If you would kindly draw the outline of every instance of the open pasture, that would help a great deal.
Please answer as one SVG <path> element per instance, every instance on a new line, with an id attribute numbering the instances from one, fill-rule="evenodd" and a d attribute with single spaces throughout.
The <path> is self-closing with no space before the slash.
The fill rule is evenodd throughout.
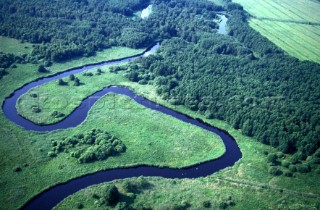
<path id="1" fill-rule="evenodd" d="M 301 60 L 309 60 L 320 63 L 320 15 L 318 11 L 320 10 L 320 3 L 309 0 L 295 0 L 291 1 L 287 0 L 282 1 L 276 0 L 270 0 L 264 1 L 260 0 L 256 1 L 250 0 L 235 0 L 234 2 L 241 4 L 244 8 L 244 9 L 250 13 L 252 17 L 250 20 L 250 26 L 266 37 L 289 54 Z"/>

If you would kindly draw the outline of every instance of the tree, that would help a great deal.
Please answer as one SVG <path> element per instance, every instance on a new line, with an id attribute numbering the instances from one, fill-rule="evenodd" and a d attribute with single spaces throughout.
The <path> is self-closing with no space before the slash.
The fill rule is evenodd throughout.
<path id="1" fill-rule="evenodd" d="M 73 74 L 69 75 L 69 77 L 70 81 L 74 81 L 75 80 L 75 76 Z"/>
<path id="2" fill-rule="evenodd" d="M 38 68 L 38 72 L 43 73 L 48 72 L 48 71 L 45 67 L 44 65 L 40 65 Z"/>
<path id="3" fill-rule="evenodd" d="M 80 84 L 80 80 L 76 77 L 74 80 L 74 86 L 79 86 Z"/>
<path id="4" fill-rule="evenodd" d="M 62 86 L 68 84 L 64 81 L 62 80 L 64 79 L 59 79 L 58 81 L 58 85 Z"/>

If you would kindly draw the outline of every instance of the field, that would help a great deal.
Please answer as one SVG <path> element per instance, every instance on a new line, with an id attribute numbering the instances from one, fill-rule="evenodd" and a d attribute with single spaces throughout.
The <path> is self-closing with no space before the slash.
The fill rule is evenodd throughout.
<path id="1" fill-rule="evenodd" d="M 269 0 L 265 1 L 261 0 L 256 1 L 252 0 L 235 0 L 234 2 L 242 5 L 246 11 L 248 11 L 252 16 L 250 20 L 250 26 L 266 37 L 289 54 L 302 60 L 309 60 L 320 63 L 320 17 L 319 13 L 320 7 L 320 2 L 309 0 L 295 0 L 291 1 L 287 0 Z"/>
<path id="2" fill-rule="evenodd" d="M 142 107 L 126 97 L 108 95 L 97 102 L 91 110 L 86 122 L 75 128 L 41 134 L 27 131 L 16 126 L 5 117 L 1 111 L 0 118 L 0 155 L 1 174 L 0 185 L 2 190 L 0 194 L 1 209 L 16 209 L 40 192 L 51 186 L 85 174 L 92 173 L 104 169 L 142 164 L 176 167 L 182 167 L 218 157 L 224 153 L 224 146 L 218 137 L 188 124 L 183 123 L 175 119 Z M 47 155 L 51 148 L 51 139 L 58 139 L 93 129 L 99 128 L 110 132 L 124 142 L 127 147 L 127 151 L 116 157 L 111 157 L 104 161 L 100 161 L 89 164 L 79 164 L 77 160 L 66 153 L 61 153 L 55 158 L 51 158 Z M 1 80 L 3 87 L 0 91 L 0 98 L 1 102 L 15 89 L 26 83 L 44 75 L 35 71 L 38 65 L 30 64 L 19 65 Z M 99 56 L 75 60 L 61 64 L 54 64 L 50 69 L 52 74 L 76 66 L 99 61 L 106 56 Z M 107 100 L 116 100 L 120 107 L 128 107 L 135 108 L 136 112 L 132 112 L 128 109 L 123 110 L 111 109 L 101 109 Z M 118 50 L 113 49 L 112 55 L 128 56 L 140 52 L 123 48 L 117 48 Z M 14 172 L 16 167 L 21 167 L 21 172 Z M 113 121 L 109 120 L 111 115 Z"/>
<path id="3" fill-rule="evenodd" d="M 22 43 L 19 41 L 15 39 L 0 36 L 0 52 L 6 53 L 10 53 L 16 55 L 30 54 L 32 51 L 33 47 L 31 43 Z"/>

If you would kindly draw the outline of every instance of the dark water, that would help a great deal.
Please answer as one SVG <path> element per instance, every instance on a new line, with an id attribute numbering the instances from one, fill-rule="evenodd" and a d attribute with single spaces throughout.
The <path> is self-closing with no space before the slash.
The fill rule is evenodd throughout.
<path id="1" fill-rule="evenodd" d="M 22 95 L 32 88 L 50 81 L 73 74 L 81 72 L 85 70 L 103 65 L 113 64 L 114 62 L 107 63 L 76 69 L 49 78 L 45 78 L 31 83 L 14 92 L 12 96 L 6 99 L 3 105 L 3 112 L 12 122 L 28 130 L 43 132 L 74 127 L 78 125 L 85 120 L 90 109 L 98 99 L 106 94 L 111 92 L 128 96 L 140 104 L 150 109 L 169 115 L 187 123 L 195 125 L 220 136 L 224 143 L 226 148 L 226 153 L 218 159 L 187 168 L 179 169 L 162 168 L 147 166 L 142 166 L 123 169 L 115 169 L 99 172 L 72 180 L 66 183 L 55 186 L 41 193 L 25 205 L 22 209 L 42 209 L 51 209 L 68 196 L 78 191 L 91 185 L 119 179 L 142 176 L 157 176 L 167 178 L 194 178 L 203 177 L 225 168 L 231 166 L 242 157 L 240 150 L 235 140 L 227 133 L 195 119 L 190 118 L 180 113 L 157 104 L 137 95 L 127 88 L 114 86 L 106 88 L 96 93 L 89 97 L 69 116 L 64 120 L 56 124 L 45 126 L 41 126 L 34 124 L 18 115 L 15 106 L 17 99 Z M 115 63 L 127 62 L 129 59 L 124 59 Z M 147 56 L 151 52 L 147 52 L 142 56 Z M 140 56 L 129 58 L 134 60 Z M 156 50 L 158 45 L 150 50 Z"/>

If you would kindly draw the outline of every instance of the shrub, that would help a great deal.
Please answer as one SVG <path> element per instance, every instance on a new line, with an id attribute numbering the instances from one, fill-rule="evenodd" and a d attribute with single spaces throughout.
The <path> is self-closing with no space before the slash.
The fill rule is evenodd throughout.
<path id="1" fill-rule="evenodd" d="M 44 65 L 40 65 L 38 68 L 38 72 L 43 73 L 48 72 L 48 71 L 45 67 Z"/>
<path id="2" fill-rule="evenodd" d="M 93 76 L 93 73 L 91 72 L 86 72 L 82 74 L 85 76 Z"/>
<path id="3" fill-rule="evenodd" d="M 66 115 L 62 113 L 57 111 L 55 111 L 51 113 L 51 117 L 52 116 L 56 118 L 60 118 L 65 116 Z"/>
<path id="4" fill-rule="evenodd" d="M 77 209 L 82 209 L 84 207 L 82 203 L 77 203 L 76 206 Z"/>
<path id="5" fill-rule="evenodd" d="M 202 204 L 203 207 L 206 208 L 210 208 L 211 206 L 211 202 L 209 201 L 203 201 Z"/>
<path id="6" fill-rule="evenodd" d="M 96 72 L 97 75 L 101 75 L 103 72 L 99 67 L 97 70 L 97 74 Z"/>
<path id="7" fill-rule="evenodd" d="M 311 168 L 309 164 L 299 164 L 295 167 L 297 167 L 297 171 L 301 173 L 307 173 L 311 171 Z"/>
<path id="8" fill-rule="evenodd" d="M 63 80 L 63 79 L 59 79 L 58 81 L 58 85 L 62 85 L 60 86 L 65 85 L 68 84 L 64 81 Z"/>
<path id="9" fill-rule="evenodd" d="M 291 177 L 293 176 L 293 173 L 289 171 L 285 171 L 284 174 L 284 176 Z"/>
<path id="10" fill-rule="evenodd" d="M 56 157 L 57 155 L 57 154 L 51 151 L 49 151 L 48 154 L 49 157 Z"/>
<path id="11" fill-rule="evenodd" d="M 104 190 L 103 194 L 100 198 L 99 200 L 99 204 L 102 205 L 113 206 L 117 204 L 120 198 L 120 194 L 116 186 L 114 185 L 107 185 L 105 189 Z"/>
<path id="12" fill-rule="evenodd" d="M 80 80 L 77 78 L 75 78 L 74 82 L 74 86 L 80 86 Z"/>
<path id="13" fill-rule="evenodd" d="M 294 165 L 289 165 L 289 170 L 292 172 L 296 172 L 297 171 L 297 167 Z"/>
<path id="14" fill-rule="evenodd" d="M 69 79 L 70 81 L 74 81 L 75 77 L 72 73 L 70 76 L 69 74 Z"/>
<path id="15" fill-rule="evenodd" d="M 35 93 L 31 93 L 30 96 L 33 98 L 35 98 L 39 96 Z"/>
<path id="16" fill-rule="evenodd" d="M 15 166 L 17 167 L 14 167 L 13 171 L 16 172 L 21 172 L 22 170 L 23 169 L 19 166 Z"/>
<path id="17" fill-rule="evenodd" d="M 37 106 L 32 106 L 32 111 L 33 113 L 37 113 L 41 112 L 41 109 Z"/>
<path id="18" fill-rule="evenodd" d="M 269 169 L 269 173 L 275 176 L 279 176 L 283 173 L 279 168 L 275 167 L 270 167 Z"/>
<path id="19" fill-rule="evenodd" d="M 288 168 L 290 164 L 290 162 L 285 160 L 281 162 L 281 165 L 284 167 Z"/>
<path id="20" fill-rule="evenodd" d="M 278 156 L 275 154 L 269 154 L 267 157 L 267 161 L 271 163 L 271 165 L 278 165 L 279 163 L 278 159 L 277 161 Z"/>

